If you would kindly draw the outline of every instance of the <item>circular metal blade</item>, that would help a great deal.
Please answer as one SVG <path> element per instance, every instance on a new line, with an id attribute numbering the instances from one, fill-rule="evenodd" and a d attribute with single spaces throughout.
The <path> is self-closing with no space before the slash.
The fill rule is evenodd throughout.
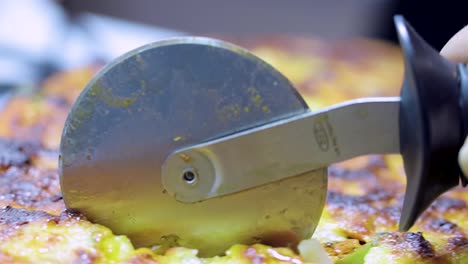
<path id="1" fill-rule="evenodd" d="M 178 149 L 307 111 L 307 106 L 288 80 L 266 63 L 237 46 L 212 39 L 185 37 L 147 45 L 123 55 L 100 71 L 84 90 L 73 106 L 64 128 L 61 142 L 59 167 L 63 196 L 67 207 L 83 213 L 92 221 L 110 227 L 115 233 L 128 235 L 137 247 L 176 242 L 180 246 L 199 249 L 202 256 L 219 254 L 235 243 L 253 243 L 258 242 L 281 246 L 290 246 L 311 235 L 320 217 L 325 198 L 327 179 L 325 169 L 229 195 L 193 204 L 178 202 L 163 189 L 161 181 L 161 165 L 169 154 Z"/>

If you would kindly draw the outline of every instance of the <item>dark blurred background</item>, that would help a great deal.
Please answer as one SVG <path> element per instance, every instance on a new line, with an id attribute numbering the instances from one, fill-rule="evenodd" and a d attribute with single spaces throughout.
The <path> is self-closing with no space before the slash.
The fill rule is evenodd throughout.
<path id="1" fill-rule="evenodd" d="M 468 23 L 468 1 L 429 1 L 393 0 L 349 0 L 345 1 L 335 0 L 320 1 L 300 0 L 291 1 L 277 0 L 254 1 L 248 0 L 225 1 L 213 0 L 199 0 L 195 1 L 177 0 L 163 1 L 159 0 L 139 0 L 135 1 L 121 0 L 81 0 L 77 1 L 62 1 L 71 13 L 90 12 L 95 12 L 141 22 L 180 30 L 195 33 L 221 33 L 244 34 L 273 33 L 290 33 L 310 35 L 316 37 L 336 37 L 363 36 L 376 37 L 396 41 L 392 18 L 394 14 L 402 14 L 418 31 L 426 40 L 439 50 L 451 36 Z"/>
<path id="2" fill-rule="evenodd" d="M 397 42 L 393 25 L 393 15 L 402 14 L 424 38 L 437 49 L 441 49 L 448 39 L 468 23 L 468 1 L 421 1 L 399 0 L 331 0 L 325 1 L 297 0 L 293 1 L 275 0 L 238 0 L 234 1 L 202 0 L 191 1 L 183 0 L 61 0 L 0 0 L 0 85 L 33 82 L 37 82 L 55 71 L 77 67 L 97 61 L 106 62 L 127 51 L 149 42 L 167 37 L 184 34 L 204 35 L 209 34 L 236 35 L 298 35 L 319 38 L 346 39 L 356 37 L 367 37 Z"/>

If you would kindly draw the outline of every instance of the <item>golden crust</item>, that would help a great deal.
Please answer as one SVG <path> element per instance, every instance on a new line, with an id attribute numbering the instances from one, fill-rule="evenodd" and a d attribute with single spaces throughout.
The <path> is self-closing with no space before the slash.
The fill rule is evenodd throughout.
<path id="1" fill-rule="evenodd" d="M 354 252 L 365 244 L 373 246 L 368 253 L 369 259 L 373 257 L 389 256 L 397 262 L 407 261 L 431 263 L 455 263 L 468 257 L 468 193 L 458 187 L 440 197 L 423 215 L 409 233 L 396 232 L 405 188 L 405 180 L 400 156 L 373 156 L 358 158 L 331 166 L 329 170 L 329 190 L 326 207 L 321 221 L 314 234 L 334 261 L 344 258 Z M 61 199 L 56 161 L 61 132 L 68 110 L 82 88 L 99 67 L 92 66 L 74 71 L 57 74 L 41 85 L 43 89 L 37 95 L 13 97 L 0 114 L 0 136 L 4 138 L 0 143 L 0 207 L 5 207 L 0 213 L 0 244 L 22 237 L 36 224 L 52 223 L 49 229 L 60 230 L 68 226 L 80 226 L 85 231 L 96 227 L 81 217 L 63 212 L 65 208 Z M 399 49 L 386 43 L 363 40 L 329 42 L 299 38 L 280 39 L 268 37 L 260 39 L 227 39 L 251 50 L 281 71 L 293 82 L 312 109 L 363 96 L 397 96 L 401 83 L 403 67 Z M 282 261 L 286 263 L 302 263 L 302 259 L 289 249 L 273 249 L 260 245 L 250 246 L 235 245 L 226 256 L 203 261 L 208 262 L 235 260 L 245 263 L 261 263 L 271 261 Z M 120 255 L 119 261 L 127 263 L 164 263 L 179 260 L 199 259 L 190 249 L 172 248 L 163 255 L 155 255 L 153 251 L 147 249 L 135 250 L 130 247 L 128 255 Z M 78 247 L 73 249 L 74 257 L 90 263 L 102 261 L 105 257 L 97 253 Z M 28 262 L 0 246 L 0 263 Z"/>

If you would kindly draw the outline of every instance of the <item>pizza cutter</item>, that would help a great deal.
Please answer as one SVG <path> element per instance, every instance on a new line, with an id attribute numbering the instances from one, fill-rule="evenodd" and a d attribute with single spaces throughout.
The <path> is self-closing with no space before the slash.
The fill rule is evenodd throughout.
<path id="1" fill-rule="evenodd" d="M 73 106 L 63 130 L 59 164 L 62 192 L 67 207 L 82 213 L 92 221 L 110 227 L 115 233 L 128 235 L 136 246 L 175 245 L 199 249 L 201 256 L 220 254 L 233 244 L 265 243 L 275 246 L 294 246 L 301 240 L 311 236 L 322 214 L 327 188 L 327 165 L 365 154 L 402 153 L 407 179 L 407 187 L 399 229 L 407 230 L 434 199 L 461 181 L 466 185 L 467 178 L 461 174 L 457 161 L 457 154 L 468 131 L 468 76 L 466 67 L 448 62 L 418 36 L 401 16 L 395 16 L 395 22 L 405 60 L 405 77 L 400 97 L 380 98 L 363 98 L 346 102 L 318 111 L 310 111 L 301 97 L 285 77 L 269 65 L 240 47 L 216 39 L 185 37 L 161 41 L 141 47 L 122 56 L 106 66 L 90 81 Z"/>

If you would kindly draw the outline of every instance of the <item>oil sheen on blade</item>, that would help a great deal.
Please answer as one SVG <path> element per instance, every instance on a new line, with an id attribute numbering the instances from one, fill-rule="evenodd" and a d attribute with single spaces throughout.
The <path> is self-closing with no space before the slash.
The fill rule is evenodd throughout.
<path id="1" fill-rule="evenodd" d="M 266 63 L 244 50 L 231 44 L 213 39 L 187 37 L 154 43 L 125 54 L 101 70 L 83 91 L 70 112 L 62 136 L 59 164 L 63 196 L 67 207 L 83 213 L 92 221 L 109 226 L 115 233 L 128 235 L 137 246 L 171 243 L 200 250 L 202 256 L 219 254 L 235 243 L 249 244 L 258 242 L 278 246 L 294 246 L 302 239 L 310 238 L 317 224 L 323 208 L 327 185 L 326 167 L 332 163 L 367 154 L 402 153 L 408 184 L 400 224 L 400 229 L 407 230 L 435 198 L 461 181 L 466 185 L 466 178 L 458 172 L 457 153 L 468 130 L 468 87 L 466 66 L 449 63 L 418 36 L 402 17 L 396 16 L 395 21 L 405 60 L 405 77 L 400 98 L 363 98 L 347 102 L 316 112 L 311 112 L 286 78 Z"/>

